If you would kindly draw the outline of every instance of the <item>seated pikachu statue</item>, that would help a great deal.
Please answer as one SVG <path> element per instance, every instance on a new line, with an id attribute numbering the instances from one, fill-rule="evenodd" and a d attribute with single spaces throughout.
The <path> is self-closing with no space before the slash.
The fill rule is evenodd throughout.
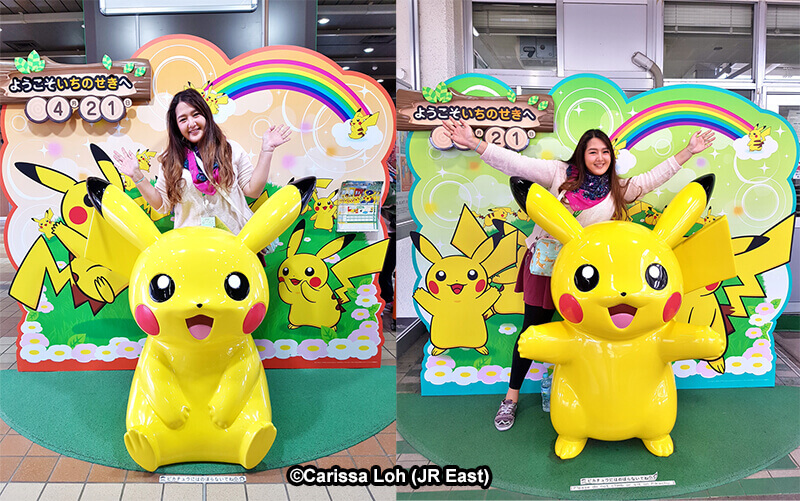
<path id="1" fill-rule="evenodd" d="M 87 189 L 92 203 L 105 220 L 141 251 L 131 273 L 129 290 L 130 306 L 137 324 L 148 335 L 134 374 L 128 401 L 124 442 L 131 457 L 144 469 L 152 471 L 162 465 L 181 462 L 217 462 L 238 463 L 248 469 L 256 466 L 266 455 L 276 436 L 265 373 L 251 334 L 264 319 L 269 301 L 267 279 L 256 255 L 293 223 L 310 198 L 315 186 L 315 179 L 311 177 L 299 180 L 281 189 L 257 210 L 238 235 L 217 228 L 191 227 L 176 229 L 161 234 L 147 216 L 122 190 L 98 178 L 88 178 Z"/>
<path id="2" fill-rule="evenodd" d="M 726 345 L 722 335 L 709 328 L 674 321 L 685 292 L 735 276 L 729 228 L 724 217 L 687 238 L 682 238 L 705 208 L 715 181 L 711 174 L 689 183 L 669 204 L 653 230 L 631 222 L 613 221 L 599 223 L 583 228 L 556 198 L 539 186 L 520 178 L 511 178 L 512 193 L 531 218 L 564 245 L 554 264 L 551 287 L 554 303 L 564 320 L 528 328 L 519 339 L 519 354 L 524 357 L 554 364 L 551 400 L 551 421 L 558 435 L 554 453 L 565 460 L 576 456 L 582 451 L 588 438 L 611 441 L 639 438 L 655 456 L 670 456 L 674 447 L 670 434 L 677 418 L 676 387 L 671 362 L 686 359 L 711 359 L 721 356 Z"/>

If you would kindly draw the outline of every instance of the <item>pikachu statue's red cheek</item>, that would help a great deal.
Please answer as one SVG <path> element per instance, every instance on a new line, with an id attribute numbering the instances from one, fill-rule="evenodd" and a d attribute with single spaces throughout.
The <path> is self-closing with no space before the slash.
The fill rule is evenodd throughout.
<path id="1" fill-rule="evenodd" d="M 478 281 L 476 285 L 476 292 L 480 293 L 481 292 L 483 291 L 486 285 L 485 281 L 482 279 Z"/>
<path id="2" fill-rule="evenodd" d="M 250 311 L 247 314 L 243 323 L 243 332 L 246 334 L 251 334 L 260 325 L 264 318 L 266 313 L 266 306 L 262 303 L 257 303 L 251 307 Z"/>
<path id="3" fill-rule="evenodd" d="M 160 331 L 160 327 L 154 314 L 150 308 L 143 304 L 139 304 L 135 310 L 135 321 L 144 332 L 149 335 L 158 335 Z"/>
<path id="4" fill-rule="evenodd" d="M 435 295 L 439 293 L 439 288 L 435 281 L 429 281 L 428 286 L 429 291 L 433 294 Z"/>
<path id="5" fill-rule="evenodd" d="M 576 324 L 581 322 L 583 319 L 583 312 L 577 299 L 573 296 L 569 294 L 563 294 L 559 300 L 559 309 L 561 314 L 568 322 Z"/>
<path id="6" fill-rule="evenodd" d="M 321 285 L 321 279 L 318 277 L 313 277 L 309 282 L 309 283 L 312 287 L 317 288 Z"/>
<path id="7" fill-rule="evenodd" d="M 681 294 L 677 292 L 674 292 L 667 301 L 664 308 L 663 313 L 663 321 L 668 322 L 676 315 L 680 308 L 682 300 Z"/>
<path id="8" fill-rule="evenodd" d="M 78 225 L 82 224 L 87 221 L 88 216 L 86 210 L 81 207 L 73 207 L 68 214 L 71 222 Z"/>

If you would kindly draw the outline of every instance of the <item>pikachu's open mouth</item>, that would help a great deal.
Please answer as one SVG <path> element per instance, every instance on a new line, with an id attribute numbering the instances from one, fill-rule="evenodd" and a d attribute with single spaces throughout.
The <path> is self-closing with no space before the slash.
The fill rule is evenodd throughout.
<path id="1" fill-rule="evenodd" d="M 450 287 L 453 292 L 453 293 L 457 295 L 461 293 L 464 287 L 464 285 L 456 283 L 451 285 L 450 286 Z"/>
<path id="2" fill-rule="evenodd" d="M 608 308 L 611 319 L 615 326 L 620 329 L 627 328 L 631 323 L 638 309 L 626 304 L 621 304 L 613 307 Z"/>
<path id="3" fill-rule="evenodd" d="M 291 284 L 297 286 L 301 281 L 297 279 L 290 279 Z"/>
<path id="4" fill-rule="evenodd" d="M 191 335 L 198 340 L 202 340 L 209 336 L 214 321 L 213 318 L 203 315 L 199 315 L 186 319 L 186 324 Z"/>

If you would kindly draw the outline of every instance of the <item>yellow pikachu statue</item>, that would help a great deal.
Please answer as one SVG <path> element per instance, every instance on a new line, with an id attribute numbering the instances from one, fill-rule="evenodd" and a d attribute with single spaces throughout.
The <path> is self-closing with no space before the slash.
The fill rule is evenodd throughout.
<path id="1" fill-rule="evenodd" d="M 582 227 L 560 202 L 544 189 L 521 178 L 511 178 L 512 193 L 531 218 L 564 245 L 554 265 L 551 281 L 553 300 L 564 321 L 530 327 L 520 336 L 518 353 L 525 358 L 554 363 L 550 417 L 557 434 L 554 453 L 562 459 L 576 457 L 590 438 L 614 442 L 638 437 L 655 456 L 669 456 L 674 448 L 670 434 L 677 416 L 676 387 L 671 362 L 686 359 L 713 358 L 721 356 L 725 347 L 724 337 L 707 326 L 696 326 L 674 320 L 686 292 L 736 275 L 727 220 L 723 217 L 684 240 L 683 236 L 706 207 L 714 182 L 714 175 L 706 175 L 685 186 L 672 200 L 653 230 L 631 222 L 611 221 Z"/>
<path id="2" fill-rule="evenodd" d="M 131 275 L 129 290 L 130 304 L 136 322 L 148 335 L 134 374 L 127 407 L 125 444 L 130 456 L 144 469 L 152 471 L 164 464 L 201 461 L 237 463 L 252 469 L 264 458 L 276 436 L 265 373 L 251 334 L 265 317 L 269 300 L 266 274 L 256 254 L 276 238 L 295 220 L 314 188 L 314 177 L 299 180 L 275 193 L 252 217 L 237 236 L 217 228 L 197 227 L 180 228 L 161 234 L 146 215 L 122 190 L 97 178 L 88 178 L 87 184 L 90 200 L 105 220 L 140 250 Z"/>

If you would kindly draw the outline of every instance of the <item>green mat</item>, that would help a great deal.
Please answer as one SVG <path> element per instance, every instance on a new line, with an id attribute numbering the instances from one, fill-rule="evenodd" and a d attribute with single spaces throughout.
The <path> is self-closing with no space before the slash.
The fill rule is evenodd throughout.
<path id="1" fill-rule="evenodd" d="M 0 371 L 0 417 L 17 432 L 38 444 L 65 455 L 98 464 L 131 470 L 142 470 L 128 455 L 123 440 L 127 402 L 133 371 L 111 371 L 23 373 L 12 370 Z M 277 438 L 266 457 L 253 471 L 269 469 L 301 463 L 332 454 L 355 444 L 382 430 L 395 419 L 395 366 L 376 369 L 317 369 L 267 370 L 274 423 L 278 430 Z M 185 463 L 160 467 L 157 472 L 176 474 L 229 474 L 249 471 L 238 465 L 211 463 Z"/>
<path id="2" fill-rule="evenodd" d="M 488 464 L 493 474 L 492 486 L 542 497 L 576 499 L 634 499 L 671 497 L 699 491 L 740 479 L 763 469 L 800 446 L 800 388 L 782 386 L 773 388 L 694 390 L 679 390 L 677 422 L 672 434 L 676 451 L 668 458 L 658 458 L 648 452 L 640 440 L 609 442 L 589 440 L 580 456 L 565 461 L 556 457 L 553 449 L 556 437 L 548 414 L 541 411 L 540 395 L 523 395 L 514 428 L 505 432 L 495 431 L 492 420 L 501 399 L 499 395 L 427 397 L 415 394 L 397 394 L 397 428 L 407 442 L 423 455 L 439 465 L 457 465 L 468 469 Z M 580 485 L 580 478 L 637 475 L 651 475 L 657 472 L 659 481 L 674 480 L 677 485 L 669 486 L 570 491 L 570 486 Z"/>

